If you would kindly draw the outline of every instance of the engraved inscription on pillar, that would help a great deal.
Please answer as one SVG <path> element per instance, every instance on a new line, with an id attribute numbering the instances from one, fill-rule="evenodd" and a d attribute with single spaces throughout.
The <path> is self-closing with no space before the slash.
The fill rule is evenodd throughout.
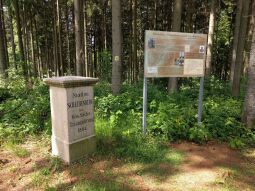
<path id="1" fill-rule="evenodd" d="M 67 89 L 67 109 L 68 115 L 69 137 L 69 141 L 73 142 L 95 134 L 94 129 L 94 119 L 93 104 L 94 106 L 93 99 L 93 88 L 91 87 L 81 87 L 77 88 L 71 88 Z"/>

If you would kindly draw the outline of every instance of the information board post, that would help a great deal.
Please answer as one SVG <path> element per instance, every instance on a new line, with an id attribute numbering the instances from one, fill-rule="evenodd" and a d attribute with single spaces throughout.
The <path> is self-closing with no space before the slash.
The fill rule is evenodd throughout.
<path id="1" fill-rule="evenodd" d="M 204 77 L 201 77 L 200 80 L 200 85 L 199 96 L 198 111 L 198 124 L 201 125 L 202 113 L 203 103 L 202 105 L 203 101 L 204 87 Z"/>
<path id="2" fill-rule="evenodd" d="M 145 136 L 146 132 L 146 130 L 147 122 L 146 124 L 147 114 L 147 79 L 148 78 L 144 77 L 143 92 L 143 129 L 142 129 Z"/>

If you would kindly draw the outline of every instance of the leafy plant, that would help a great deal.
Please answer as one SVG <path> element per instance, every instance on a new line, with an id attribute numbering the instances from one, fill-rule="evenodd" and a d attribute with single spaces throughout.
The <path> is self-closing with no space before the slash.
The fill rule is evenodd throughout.
<path id="1" fill-rule="evenodd" d="M 189 138 L 190 140 L 201 144 L 202 143 L 204 143 L 209 140 L 210 135 L 208 129 L 207 129 L 202 125 L 197 125 L 189 129 Z"/>
<path id="2" fill-rule="evenodd" d="M 210 139 L 215 139 L 231 143 L 235 147 L 242 147 L 243 145 L 255 145 L 255 134 L 253 129 L 247 129 L 241 122 L 241 115 L 242 101 L 231 97 L 229 85 L 213 77 L 205 80 L 205 94 L 203 104 L 203 117 L 202 126 L 197 126 L 197 117 L 199 81 L 195 79 L 185 79 L 182 84 L 178 93 L 168 95 L 163 85 L 164 81 L 158 81 L 159 85 L 148 84 L 148 98 L 147 131 L 148 137 L 146 138 L 141 134 L 142 120 L 142 107 L 143 103 L 142 92 L 143 85 L 142 80 L 135 85 L 124 83 L 120 95 L 114 96 L 111 93 L 110 83 L 105 82 L 100 82 L 95 87 L 95 116 L 97 131 L 98 145 L 99 151 L 108 150 L 113 151 L 118 156 L 129 154 L 135 156 L 141 161 L 158 160 L 153 152 L 161 148 L 162 142 L 167 141 L 189 140 L 200 143 L 206 142 Z M 0 144 L 10 139 L 14 142 L 22 141 L 24 137 L 30 134 L 37 134 L 43 132 L 51 133 L 50 106 L 48 87 L 39 81 L 34 80 L 34 89 L 27 91 L 23 85 L 24 79 L 15 75 L 11 71 L 8 86 L 0 86 L 4 91 L 1 95 L 3 100 L 0 104 L 1 121 L 0 126 Z M 146 152 L 150 153 L 152 159 L 148 159 Z"/>
<path id="3" fill-rule="evenodd" d="M 235 138 L 231 140 L 230 140 L 229 144 L 231 148 L 238 149 L 243 149 L 245 146 L 245 144 L 241 138 Z"/>

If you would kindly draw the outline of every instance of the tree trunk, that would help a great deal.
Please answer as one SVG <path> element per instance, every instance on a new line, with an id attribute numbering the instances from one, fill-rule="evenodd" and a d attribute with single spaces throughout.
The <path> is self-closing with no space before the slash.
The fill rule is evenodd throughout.
<path id="1" fill-rule="evenodd" d="M 186 23 L 187 21 L 187 32 L 192 33 L 193 31 L 193 24 L 194 26 L 193 16 L 195 12 L 195 0 L 189 0 L 188 3 L 187 18 Z"/>
<path id="2" fill-rule="evenodd" d="M 215 10 L 216 0 L 211 0 L 211 7 L 209 23 L 208 41 L 207 53 L 206 60 L 206 76 L 210 76 L 211 72 L 212 59 L 213 45 L 214 32 L 215 18 Z"/>
<path id="3" fill-rule="evenodd" d="M 57 21 L 55 7 L 55 1 L 53 1 L 53 49 L 54 47 L 53 52 L 54 68 L 54 70 L 55 76 L 59 76 L 59 65 L 58 48 L 58 39 L 57 24 L 56 25 Z"/>
<path id="4" fill-rule="evenodd" d="M 5 32 L 4 34 L 3 19 L 2 21 L 3 17 L 2 12 L 3 7 L 1 6 L 2 4 L 2 0 L 0 0 L 0 78 L 6 78 L 7 76 L 6 70 L 7 68 L 7 60 L 5 51 L 6 49 L 4 41 L 4 36 Z"/>
<path id="5" fill-rule="evenodd" d="M 231 85 L 233 85 L 234 72 L 236 63 L 237 51 L 239 38 L 239 34 L 240 28 L 241 20 L 243 5 L 243 0 L 238 0 L 237 7 L 237 9 L 235 21 L 235 26 L 233 44 L 232 51 L 231 68 L 230 75 Z"/>
<path id="6" fill-rule="evenodd" d="M 128 52 L 129 50 L 128 54 L 130 55 L 128 58 L 128 62 L 129 78 L 131 84 L 132 84 L 134 80 L 134 78 L 133 71 L 134 73 L 133 64 L 134 66 L 133 57 L 133 44 L 132 40 L 129 44 L 128 42 Z M 132 22 L 133 18 L 133 8 L 132 3 L 133 5 L 133 0 L 130 0 L 128 1 L 130 14 L 129 15 L 129 22 L 131 23 L 130 26 L 130 31 L 131 31 L 129 35 L 129 39 L 132 39 L 133 41 L 133 26 Z"/>
<path id="7" fill-rule="evenodd" d="M 24 49 L 23 44 L 22 34 L 21 27 L 20 14 L 18 0 L 14 0 L 13 3 L 14 1 L 14 6 L 16 18 L 17 33 L 18 37 L 18 41 L 19 49 L 22 63 L 23 62 L 25 61 Z"/>
<path id="8" fill-rule="evenodd" d="M 70 51 L 70 47 L 69 32 L 70 28 L 69 27 L 69 11 L 68 4 L 68 0 L 66 0 L 66 8 L 65 12 L 66 11 L 65 15 L 66 19 L 65 17 L 66 21 L 66 26 L 65 28 L 66 32 L 65 30 L 66 36 L 67 52 L 67 60 L 68 74 L 72 73 L 71 72 L 71 62 Z"/>
<path id="9" fill-rule="evenodd" d="M 95 31 L 93 35 L 94 40 L 93 47 L 93 59 L 94 57 L 93 62 L 93 77 L 96 77 L 97 75 L 97 50 L 96 46 L 97 40 Z"/>
<path id="10" fill-rule="evenodd" d="M 37 77 L 38 72 L 37 71 L 37 64 L 35 54 L 35 49 L 34 40 L 35 42 L 34 37 L 34 29 L 32 19 L 32 14 L 30 15 L 31 17 L 30 29 L 30 33 L 31 37 L 30 35 L 31 45 L 31 53 L 33 65 L 33 76 L 36 77 Z"/>
<path id="11" fill-rule="evenodd" d="M 239 34 L 239 40 L 238 44 L 236 62 L 234 72 L 233 80 L 232 91 L 233 96 L 238 97 L 240 93 L 240 81 L 242 73 L 243 58 L 243 54 L 246 38 L 247 30 L 248 16 L 249 12 L 250 0 L 246 0 L 248 1 L 243 1 L 243 9 L 241 21 L 241 27 L 242 29 Z"/>
<path id="12" fill-rule="evenodd" d="M 84 52 L 83 35 L 83 27 L 84 25 L 83 20 L 83 16 L 82 12 L 83 8 L 83 0 L 74 0 L 74 5 L 75 23 L 75 36 L 76 54 L 76 75 L 81 76 L 83 75 L 84 59 Z"/>
<path id="13" fill-rule="evenodd" d="M 121 86 L 121 73 L 122 53 L 122 39 L 121 20 L 121 1 L 119 0 L 112 0 L 112 57 L 113 55 L 112 62 L 112 93 L 115 95 L 119 93 Z"/>
<path id="14" fill-rule="evenodd" d="M 32 83 L 31 74 L 31 70 L 28 64 L 30 64 L 32 62 L 30 58 L 30 38 L 29 29 L 28 14 L 28 10 L 26 10 L 30 8 L 26 7 L 26 4 L 23 4 L 22 11 L 23 16 L 22 23 L 23 28 L 24 32 L 24 47 L 25 61 L 26 75 L 27 81 L 28 83 L 26 84 L 28 89 L 32 89 Z"/>
<path id="15" fill-rule="evenodd" d="M 172 31 L 176 32 L 180 32 L 181 26 L 182 9 L 182 7 L 183 1 L 181 0 L 175 0 L 174 5 L 174 10 L 173 19 L 172 17 L 173 22 Z M 169 78 L 168 85 L 168 92 L 169 94 L 175 92 L 173 91 L 177 91 L 177 78 L 173 77 L 174 78 Z"/>
<path id="16" fill-rule="evenodd" d="M 133 20 L 132 18 L 133 22 L 132 21 L 133 27 L 132 26 L 133 31 L 133 43 L 132 41 L 133 48 L 132 52 L 133 58 L 134 68 L 135 72 L 134 73 L 134 78 L 135 76 L 134 80 L 137 84 L 138 80 L 139 70 L 139 65 L 137 59 L 137 0 L 133 0 L 132 4 Z"/>
<path id="17" fill-rule="evenodd" d="M 248 69 L 248 81 L 245 99 L 243 114 L 243 116 L 242 118 L 244 123 L 250 128 L 254 127 L 255 121 L 255 28 L 254 26 L 252 41 L 251 49 L 250 53 L 250 57 Z M 253 0 L 253 7 L 252 5 L 253 13 L 253 20 L 255 17 L 255 0 Z"/>
<path id="18" fill-rule="evenodd" d="M 14 39 L 13 23 L 13 13 L 10 7 L 8 9 L 9 17 L 10 33 L 11 44 L 12 50 L 12 54 L 14 66 L 15 69 L 17 69 L 17 65 L 16 61 L 17 63 L 16 51 L 16 47 Z"/>
<path id="19" fill-rule="evenodd" d="M 28 81 L 27 66 L 26 64 L 24 51 L 23 40 L 21 26 L 20 16 L 20 12 L 18 0 L 15 0 L 13 1 L 14 5 L 16 19 L 16 23 L 18 39 L 18 43 L 22 65 L 23 74 L 26 81 L 26 82 Z"/>
<path id="20" fill-rule="evenodd" d="M 37 68 L 38 64 L 38 60 L 36 60 L 36 54 L 35 56 L 36 52 L 35 37 L 34 28 L 35 28 L 32 15 L 32 11 L 30 16 L 31 16 L 30 30 L 31 40 L 31 52 L 32 56 L 33 68 L 33 73 L 34 77 L 37 77 L 39 72 L 38 72 Z"/>
<path id="21" fill-rule="evenodd" d="M 58 50 L 59 60 L 60 72 L 60 76 L 63 76 L 64 74 L 63 56 L 62 51 L 62 46 L 61 31 L 61 19 L 60 4 L 60 0 L 58 0 L 56 1 L 57 5 L 57 24 L 56 29 L 57 27 L 58 44 Z"/>
<path id="22" fill-rule="evenodd" d="M 1 12 L 2 18 L 1 17 L 2 21 L 3 32 L 4 46 L 4 51 L 6 55 L 5 54 L 6 60 L 6 66 L 8 69 L 9 61 L 8 48 L 6 36 L 5 22 L 4 15 L 3 6 L 3 2 L 0 2 L 1 3 L 0 5 L 1 9 L 0 9 L 2 13 Z M 6 74 L 7 76 L 7 73 Z"/>
<path id="23" fill-rule="evenodd" d="M 42 58 L 40 49 L 39 44 L 39 38 L 38 34 L 37 23 L 35 18 L 33 18 L 34 28 L 35 28 L 35 32 L 34 37 L 35 35 L 35 40 L 37 52 L 37 69 L 38 75 L 41 79 L 43 77 L 43 73 L 41 67 L 42 69 Z M 47 51 L 48 47 L 46 46 L 47 47 L 46 49 L 46 53 L 47 55 Z M 46 39 L 46 44 L 47 42 L 47 37 Z M 48 68 L 47 69 L 48 71 Z"/>
<path id="24" fill-rule="evenodd" d="M 243 66 L 242 71 L 244 71 L 244 75 L 247 75 L 247 70 L 249 63 L 250 53 L 252 41 L 254 26 L 255 22 L 254 24 L 254 20 L 251 16 L 249 19 L 249 20 L 247 36 L 247 40 L 245 46 L 244 58 L 244 62 Z"/>
<path id="25" fill-rule="evenodd" d="M 157 16 L 158 10 L 158 0 L 154 0 L 154 15 L 153 26 L 154 30 L 157 30 L 157 18 L 158 14 Z"/>
<path id="26" fill-rule="evenodd" d="M 108 0 L 106 0 L 104 4 L 104 28 L 103 26 L 104 30 L 104 49 L 107 50 L 107 17 L 106 13 L 107 15 L 107 10 Z"/>
<path id="27" fill-rule="evenodd" d="M 87 78 L 88 76 L 88 62 L 87 53 L 88 55 L 87 50 L 87 21 L 86 23 L 87 19 L 86 21 L 87 16 L 86 7 L 86 2 L 84 2 L 84 59 L 85 69 L 85 73 L 84 73 Z"/>
<path id="28" fill-rule="evenodd" d="M 169 1 L 171 0 L 169 0 L 168 4 L 169 6 L 167 11 L 169 12 L 167 18 L 167 30 L 170 31 L 171 31 L 172 23 L 171 19 L 173 14 L 172 10 L 173 8 L 173 0 Z"/>

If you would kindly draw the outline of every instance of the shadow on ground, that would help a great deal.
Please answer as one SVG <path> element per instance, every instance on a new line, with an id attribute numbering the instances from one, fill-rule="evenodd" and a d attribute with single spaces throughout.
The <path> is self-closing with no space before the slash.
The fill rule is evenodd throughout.
<path id="1" fill-rule="evenodd" d="M 151 190 L 223 190 L 221 189 L 255 190 L 255 151 L 242 153 L 238 151 L 230 149 L 225 144 L 211 143 L 202 146 L 190 143 L 170 144 L 167 149 L 160 153 L 161 160 L 157 160 L 148 162 L 142 162 L 139 160 L 130 159 L 130 157 L 118 157 L 111 155 L 106 155 L 98 154 L 82 160 L 75 164 L 68 166 L 62 163 L 59 159 L 50 157 L 50 146 L 42 147 L 36 145 L 30 150 L 31 156 L 24 158 L 19 158 L 8 151 L 0 152 L 0 158 L 2 162 L 6 158 L 9 162 L 1 164 L 0 177 L 5 177 L 0 183 L 0 189 L 11 190 L 24 190 L 28 189 L 35 190 L 90 190 Z"/>

